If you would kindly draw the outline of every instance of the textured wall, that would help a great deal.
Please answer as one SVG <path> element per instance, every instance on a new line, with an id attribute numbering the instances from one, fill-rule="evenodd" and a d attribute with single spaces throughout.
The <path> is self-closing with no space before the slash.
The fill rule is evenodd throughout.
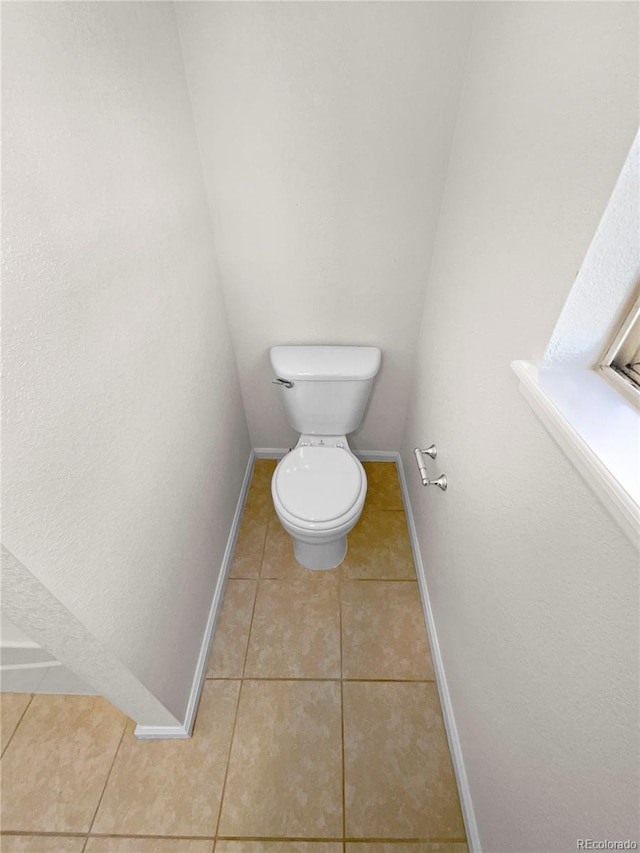
<path id="1" fill-rule="evenodd" d="M 178 3 L 177 12 L 209 195 L 221 272 L 253 446 L 287 447 L 296 439 L 272 386 L 267 350 L 275 343 L 349 343 L 381 346 L 384 352 L 382 370 L 375 385 L 368 416 L 352 444 L 359 449 L 398 449 L 404 422 L 425 286 L 459 93 L 472 13 L 465 3 Z"/>
<path id="2" fill-rule="evenodd" d="M 591 368 L 603 359 L 603 341 L 610 343 L 637 294 L 640 277 L 640 210 L 637 202 L 640 197 L 640 132 L 635 140 L 597 230 L 548 345 L 542 363 L 546 367 L 558 367 Z"/>
<path id="3" fill-rule="evenodd" d="M 0 622 L 0 649 L 4 646 L 19 645 L 24 646 L 37 645 L 34 641 L 12 623 L 8 617 L 3 616 Z"/>
<path id="4" fill-rule="evenodd" d="M 16 670 L 2 675 L 2 689 L 13 688 L 23 692 L 56 692 L 46 687 L 60 676 L 62 692 L 71 687 L 71 693 L 94 693 L 103 695 L 135 720 L 148 725 L 176 727 L 178 722 L 159 699 L 152 693 L 117 655 L 88 631 L 84 625 L 10 552 L 3 546 L 1 550 L 2 592 L 2 617 L 16 618 L 43 647 L 32 651 L 32 660 L 42 660 L 44 649 L 48 650 L 50 657 L 73 667 L 73 673 L 64 667 L 52 668 L 53 678 L 39 670 L 22 671 L 24 678 L 20 678 L 21 672 Z M 87 683 L 86 690 L 81 689 L 83 677 Z M 35 675 L 30 684 L 29 675 Z"/>
<path id="5" fill-rule="evenodd" d="M 436 313 L 425 311 L 417 354 L 417 374 L 403 452 L 438 633 L 484 853 L 575 851 L 577 838 L 638 839 L 638 555 L 523 400 L 509 366 L 513 358 L 540 359 L 624 161 L 637 127 L 637 5 L 610 3 L 478 3 L 467 72 L 426 300 Z M 448 474 L 447 494 L 420 487 L 411 448 L 437 442 L 438 458 L 430 470 Z"/>
<path id="6" fill-rule="evenodd" d="M 173 6 L 167 3 L 3 3 L 3 125 L 4 257 L 3 542 L 113 656 L 119 658 L 178 719 L 182 719 L 216 581 L 250 449 L 213 247 L 213 241 Z"/>

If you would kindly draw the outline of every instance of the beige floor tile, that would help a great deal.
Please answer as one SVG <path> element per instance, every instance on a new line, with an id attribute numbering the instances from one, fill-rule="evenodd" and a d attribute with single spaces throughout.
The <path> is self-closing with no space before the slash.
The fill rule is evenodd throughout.
<path id="1" fill-rule="evenodd" d="M 226 584 L 224 599 L 213 642 L 208 667 L 207 678 L 238 678 L 242 677 L 257 586 L 257 581 L 229 578 Z"/>
<path id="2" fill-rule="evenodd" d="M 106 701 L 98 697 L 50 695 L 35 695 L 32 700 L 2 759 L 2 830 L 24 832 L 87 832 L 102 792 L 127 719 Z"/>
<path id="3" fill-rule="evenodd" d="M 285 531 L 277 517 L 275 510 L 271 509 L 262 563 L 261 578 L 283 579 L 288 578 L 292 579 L 313 577 L 317 579 L 335 578 L 339 576 L 340 569 L 314 571 L 305 568 L 298 563 L 294 556 L 293 541 L 290 535 Z"/>
<path id="4" fill-rule="evenodd" d="M 346 831 L 348 837 L 462 839 L 465 835 L 454 776 L 435 684 L 431 683 L 379 683 L 345 682 L 343 686 L 344 720 Z"/>
<path id="5" fill-rule="evenodd" d="M 138 742 L 133 735 L 133 726 L 128 728 L 117 755 L 92 831 L 99 834 L 215 836 L 215 832 L 239 689 L 239 681 L 209 681 L 205 682 L 192 739 Z"/>
<path id="6" fill-rule="evenodd" d="M 2 693 L 0 697 L 0 754 L 4 751 L 20 720 L 31 700 L 31 694 L 15 693 Z"/>
<path id="7" fill-rule="evenodd" d="M 414 842 L 406 841 L 385 843 L 373 842 L 350 842 L 346 844 L 346 853 L 468 853 L 468 848 L 466 842 Z"/>
<path id="8" fill-rule="evenodd" d="M 228 841 L 220 840 L 216 842 L 215 853 L 343 853 L 343 846 L 342 842 L 266 841 Z"/>
<path id="9" fill-rule="evenodd" d="M 255 459 L 252 480 L 251 484 L 254 494 L 263 494 L 266 492 L 270 493 L 271 481 L 279 460 L 277 459 Z"/>
<path id="10" fill-rule="evenodd" d="M 340 618 L 339 585 L 337 580 L 332 583 L 312 577 L 304 580 L 263 580 L 259 581 L 245 668 L 245 677 L 263 678 L 340 678 Z"/>
<path id="11" fill-rule="evenodd" d="M 101 838 L 92 837 L 88 841 L 85 853 L 213 853 L 214 842 L 209 840 L 164 839 L 158 838 Z"/>
<path id="12" fill-rule="evenodd" d="M 53 836 L 22 835 L 10 836 L 3 835 L 0 839 L 0 853 L 82 853 L 85 842 L 85 837 L 62 836 L 63 835 Z"/>
<path id="13" fill-rule="evenodd" d="M 291 681 L 243 681 L 219 829 L 220 836 L 304 838 L 337 838 L 342 836 L 341 741 L 340 684 L 335 682 Z"/>
<path id="14" fill-rule="evenodd" d="M 266 507 L 253 508 L 245 505 L 239 532 L 229 576 L 233 578 L 245 578 L 252 579 L 259 577 L 269 515 Z"/>
<path id="15" fill-rule="evenodd" d="M 245 503 L 246 508 L 253 513 L 263 514 L 272 508 L 271 485 L 271 480 L 278 460 L 257 459 L 255 461 L 253 474 L 250 486 Z"/>
<path id="16" fill-rule="evenodd" d="M 417 583 L 408 581 L 398 582 L 359 580 L 343 582 L 341 586 L 342 630 L 342 670 L 344 678 L 365 679 L 433 679 L 434 675 L 420 596 Z"/>
<path id="17" fill-rule="evenodd" d="M 385 511 L 366 507 L 361 518 L 347 539 L 348 547 L 346 558 L 341 566 L 343 579 L 387 579 L 398 580 L 407 579 L 416 580 L 416 575 L 404 511 Z"/>
<path id="18" fill-rule="evenodd" d="M 293 541 L 291 537 L 282 527 L 273 508 L 270 512 L 261 569 L 261 577 L 281 579 L 291 577 L 301 577 L 309 572 L 296 561 L 293 551 Z"/>
<path id="19" fill-rule="evenodd" d="M 364 461 L 363 465 L 366 472 L 368 485 L 366 502 L 369 507 L 387 510 L 404 510 L 400 483 L 395 462 L 378 462 Z"/>

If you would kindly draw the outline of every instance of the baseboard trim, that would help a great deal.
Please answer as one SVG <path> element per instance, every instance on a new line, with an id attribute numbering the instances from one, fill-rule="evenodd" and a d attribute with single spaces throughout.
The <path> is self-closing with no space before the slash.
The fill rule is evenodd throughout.
<path id="1" fill-rule="evenodd" d="M 289 448 L 270 448 L 254 448 L 253 451 L 255 458 L 266 459 L 279 459 L 284 457 L 289 452 Z"/>
<path id="2" fill-rule="evenodd" d="M 191 737 L 202 690 L 204 685 L 211 646 L 222 603 L 224 590 L 231 565 L 241 522 L 242 514 L 253 471 L 256 454 L 252 449 L 249 456 L 239 497 L 237 503 L 218 578 L 215 589 L 196 667 L 194 677 L 183 724 L 179 726 L 150 726 L 138 725 L 134 731 L 135 738 L 142 740 L 163 739 L 185 739 Z"/>
<path id="3" fill-rule="evenodd" d="M 398 459 L 400 458 L 398 453 L 394 451 L 362 451 L 354 450 L 353 452 L 356 457 L 362 461 L 393 461 L 397 463 Z"/>
<path id="4" fill-rule="evenodd" d="M 416 569 L 430 645 L 436 680 L 453 766 L 455 773 L 470 853 L 481 853 L 480 840 L 469 785 L 449 691 L 427 587 L 426 575 L 421 556 L 415 522 L 409 498 L 408 490 L 401 457 L 398 452 L 394 456 L 398 471 L 407 522 Z"/>
<path id="5" fill-rule="evenodd" d="M 134 736 L 139 740 L 181 739 L 189 739 L 192 733 L 184 726 L 155 726 L 137 725 L 134 731 Z"/>

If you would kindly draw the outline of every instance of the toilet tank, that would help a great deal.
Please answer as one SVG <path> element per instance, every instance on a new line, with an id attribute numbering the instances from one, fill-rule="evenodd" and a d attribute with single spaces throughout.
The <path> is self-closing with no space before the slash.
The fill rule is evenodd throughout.
<path id="1" fill-rule="evenodd" d="M 276 377 L 294 383 L 290 389 L 282 385 L 279 390 L 291 425 L 298 433 L 334 436 L 346 435 L 357 429 L 362 421 L 374 379 L 379 370 L 381 359 L 381 350 L 376 347 L 344 346 L 275 346 L 270 349 L 270 361 Z"/>

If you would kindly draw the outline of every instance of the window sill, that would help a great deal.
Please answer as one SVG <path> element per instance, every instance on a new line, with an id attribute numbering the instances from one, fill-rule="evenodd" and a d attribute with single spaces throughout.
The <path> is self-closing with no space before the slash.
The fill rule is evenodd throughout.
<path id="1" fill-rule="evenodd" d="M 520 380 L 520 391 L 540 420 L 618 524 L 636 547 L 640 544 L 640 474 L 639 457 L 640 435 L 640 413 L 620 395 L 596 371 L 580 369 L 541 369 L 528 361 L 515 361 L 510 365 Z"/>

